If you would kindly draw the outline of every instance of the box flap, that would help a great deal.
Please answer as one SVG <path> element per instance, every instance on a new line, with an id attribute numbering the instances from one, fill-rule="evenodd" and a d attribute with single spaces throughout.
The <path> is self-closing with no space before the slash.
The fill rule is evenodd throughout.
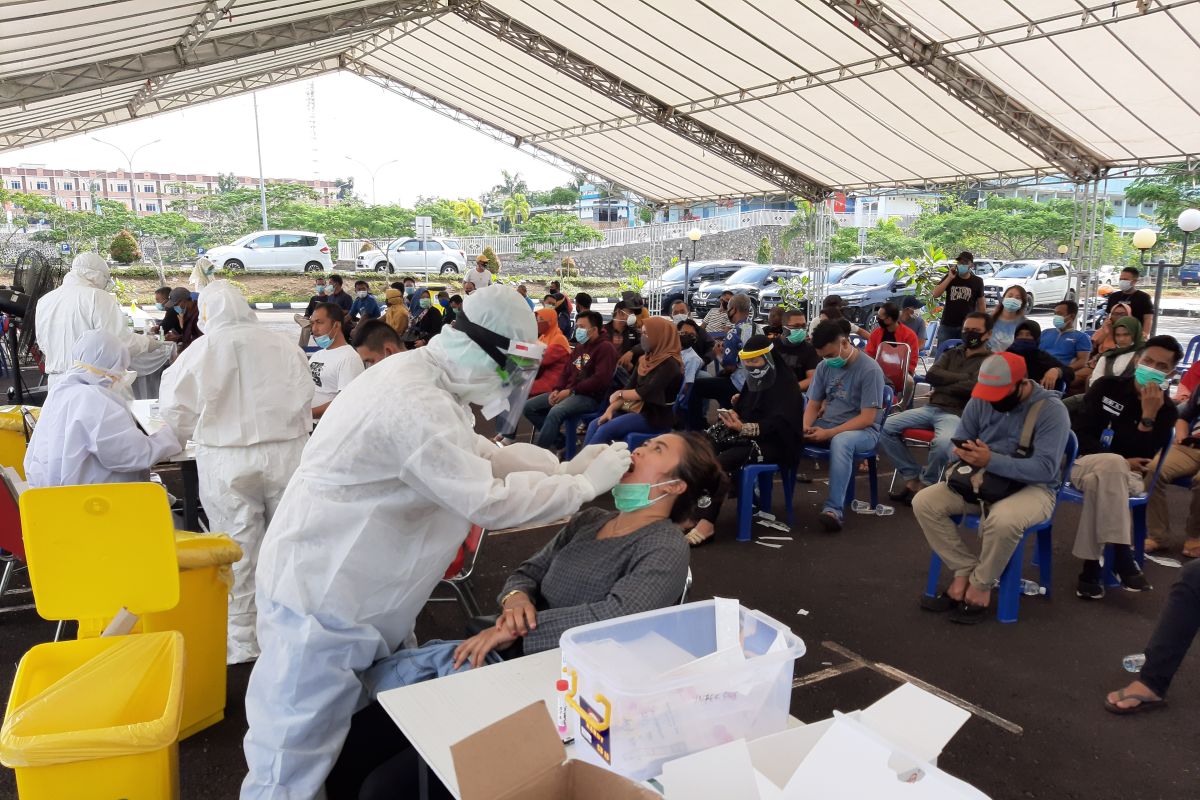
<path id="1" fill-rule="evenodd" d="M 487 800 L 505 795 L 546 771 L 557 767 L 565 761 L 565 751 L 554 724 L 544 703 L 538 701 L 482 729 L 451 746 L 451 752 L 462 800 Z"/>
<path id="2" fill-rule="evenodd" d="M 663 766 L 661 780 L 666 800 L 728 800 L 732 798 L 743 800 L 754 800 L 759 797 L 755 770 L 752 764 L 750 752 L 744 739 L 734 741 L 667 762 Z"/>
<path id="3" fill-rule="evenodd" d="M 601 767 L 573 759 L 566 762 L 563 769 L 567 770 L 569 777 L 569 795 L 556 797 L 552 800 L 662 800 L 659 794 L 646 786 L 635 782 L 618 774 Z"/>
<path id="4" fill-rule="evenodd" d="M 785 787 L 793 774 L 822 736 L 833 723 L 833 719 L 825 719 L 817 722 L 796 727 L 750 741 L 748 746 L 754 767 L 780 790 Z"/>
<path id="5" fill-rule="evenodd" d="M 924 761 L 934 761 L 948 742 L 970 717 L 970 712 L 907 682 L 862 711 L 858 718 L 865 725 Z"/>

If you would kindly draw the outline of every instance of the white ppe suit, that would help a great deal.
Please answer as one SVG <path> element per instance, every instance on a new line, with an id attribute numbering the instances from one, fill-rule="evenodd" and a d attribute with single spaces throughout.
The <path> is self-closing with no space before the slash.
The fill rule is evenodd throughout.
<path id="1" fill-rule="evenodd" d="M 412 631 L 417 616 L 474 522 L 488 529 L 548 521 L 569 514 L 617 482 L 629 466 L 627 451 L 590 451 L 591 465 L 581 475 L 575 462 L 561 466 L 550 452 L 525 444 L 501 448 L 474 432 L 474 417 L 466 403 L 485 404 L 503 392 L 494 362 L 460 330 L 447 328 L 423 348 L 391 356 L 363 373 L 341 393 L 322 419 L 270 527 L 261 552 L 258 573 L 259 642 L 263 650 L 251 676 L 246 699 L 249 730 L 244 745 L 249 770 L 241 798 L 307 800 L 319 796 L 363 694 L 358 674 L 397 649 Z M 535 341 L 537 327 L 525 301 L 511 287 L 496 285 L 467 296 L 463 310 L 474 323 L 511 340 Z"/>
<path id="2" fill-rule="evenodd" d="M 105 291 L 111 276 L 104 258 L 93 252 L 76 255 L 60 287 L 49 292 L 38 301 L 35 314 L 38 344 L 44 355 L 49 387 L 53 388 L 71 366 L 72 347 L 85 332 L 103 329 L 118 338 L 127 348 L 130 356 L 134 357 L 159 346 L 157 339 L 133 333 L 114 296 Z"/>
<path id="3" fill-rule="evenodd" d="M 134 376 L 128 370 L 130 357 L 126 346 L 108 331 L 84 332 L 70 352 L 72 365 L 49 393 L 26 453 L 25 468 L 28 482 L 35 488 L 72 485 L 146 481 L 154 464 L 179 452 L 181 447 L 172 431 L 163 428 L 149 437 L 138 428 L 128 403 L 118 388 Z"/>
<path id="4" fill-rule="evenodd" d="M 226 281 L 213 281 L 199 293 L 197 322 L 206 335 L 195 340 L 163 374 L 159 401 L 160 413 L 182 442 L 195 440 L 200 498 L 213 531 L 229 534 L 243 550 L 243 558 L 233 565 L 234 580 L 229 607 L 228 663 L 240 663 L 258 657 L 255 629 L 254 577 L 258 551 L 269 524 L 304 449 L 312 429 L 311 400 L 314 388 L 303 352 L 283 335 L 262 327 L 239 291 Z"/>

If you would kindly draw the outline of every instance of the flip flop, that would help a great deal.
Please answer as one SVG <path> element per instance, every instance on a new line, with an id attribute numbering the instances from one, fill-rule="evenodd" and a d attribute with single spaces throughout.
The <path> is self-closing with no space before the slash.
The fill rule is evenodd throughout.
<path id="1" fill-rule="evenodd" d="M 1130 699 L 1138 701 L 1137 705 L 1130 707 L 1122 707 L 1105 699 L 1105 709 L 1111 713 L 1118 715 L 1130 715 L 1165 707 L 1167 701 L 1163 699 L 1156 699 L 1146 695 L 1131 693 L 1126 693 L 1125 688 L 1117 691 L 1119 702 Z"/>
<path id="2" fill-rule="evenodd" d="M 951 612 L 950 621 L 955 623 L 967 625 L 974 625 L 983 622 L 987 619 L 990 606 L 981 606 L 964 601 Z"/>
<path id="3" fill-rule="evenodd" d="M 685 534 L 685 538 L 689 545 L 693 547 L 698 547 L 710 543 L 715 535 L 715 531 L 707 536 L 703 536 L 697 532 L 696 528 L 693 528 Z"/>
<path id="4" fill-rule="evenodd" d="M 924 610 L 935 612 L 947 612 L 952 611 L 960 605 L 961 601 L 956 600 L 943 592 L 934 597 L 926 595 L 922 595 L 920 599 L 920 607 Z"/>
<path id="5" fill-rule="evenodd" d="M 889 492 L 888 497 L 894 502 L 906 505 L 911 506 L 915 493 L 909 488 L 906 485 L 901 492 L 895 493 Z"/>
<path id="6" fill-rule="evenodd" d="M 1200 558 L 1200 541 L 1188 540 L 1184 545 L 1182 549 L 1182 555 L 1186 558 Z"/>

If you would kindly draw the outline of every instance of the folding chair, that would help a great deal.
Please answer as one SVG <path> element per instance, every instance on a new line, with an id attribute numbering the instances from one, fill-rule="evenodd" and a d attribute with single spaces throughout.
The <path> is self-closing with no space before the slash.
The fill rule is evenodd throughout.
<path id="1" fill-rule="evenodd" d="M 907 408 L 911 401 L 913 382 L 908 370 L 911 353 L 910 345 L 903 343 L 881 342 L 875 355 L 875 359 L 883 371 L 886 380 L 900 400 L 895 404 L 899 409 Z"/>
<path id="2" fill-rule="evenodd" d="M 857 334 L 851 333 L 848 338 L 850 342 L 859 350 L 865 350 L 868 340 Z"/>
<path id="3" fill-rule="evenodd" d="M 1057 503 L 1057 492 L 1056 501 L 1047 519 L 1026 529 L 1003 572 L 1000 581 L 997 617 L 1001 623 L 1015 623 L 1018 617 L 1025 543 L 1032 534 L 1037 538 L 1036 564 L 1039 568 L 1040 583 L 1046 590 L 1046 597 L 1051 596 L 1052 562 L 1052 529 Z M 1070 432 L 1066 446 L 1059 488 L 1068 483 L 1078 447 L 1075 434 Z M 925 594 L 930 597 L 936 597 L 941 565 L 940 556 L 934 550 L 931 554 Z M 950 517 L 957 524 L 975 530 L 979 530 L 980 518 L 977 513 Z"/>
<path id="4" fill-rule="evenodd" d="M 1196 335 L 1190 340 L 1186 348 L 1184 356 L 1177 368 L 1181 373 L 1191 366 L 1195 362 L 1200 358 L 1200 335 Z"/>
<path id="5" fill-rule="evenodd" d="M 468 620 L 481 615 L 478 603 L 474 595 L 471 579 L 486 532 L 481 526 L 472 525 L 467 536 L 439 584 L 447 587 L 455 594 L 454 598 L 429 597 L 429 602 L 449 602 L 457 600 L 462 608 Z"/>
<path id="6" fill-rule="evenodd" d="M 925 359 L 929 357 L 933 350 L 933 344 L 936 340 L 937 333 L 940 326 L 940 321 L 935 321 L 928 324 L 926 332 L 927 337 L 924 345 L 918 350 L 918 356 L 923 369 L 927 370 L 928 366 Z"/>

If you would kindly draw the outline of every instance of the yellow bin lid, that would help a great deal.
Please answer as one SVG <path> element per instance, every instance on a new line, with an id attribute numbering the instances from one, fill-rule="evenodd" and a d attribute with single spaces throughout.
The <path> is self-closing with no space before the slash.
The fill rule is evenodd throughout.
<path id="1" fill-rule="evenodd" d="M 47 620 L 109 618 L 123 607 L 137 615 L 174 608 L 179 601 L 179 581 L 173 520 L 165 490 L 154 482 L 56 487 L 27 490 L 19 500 L 31 584 L 38 613 Z"/>

